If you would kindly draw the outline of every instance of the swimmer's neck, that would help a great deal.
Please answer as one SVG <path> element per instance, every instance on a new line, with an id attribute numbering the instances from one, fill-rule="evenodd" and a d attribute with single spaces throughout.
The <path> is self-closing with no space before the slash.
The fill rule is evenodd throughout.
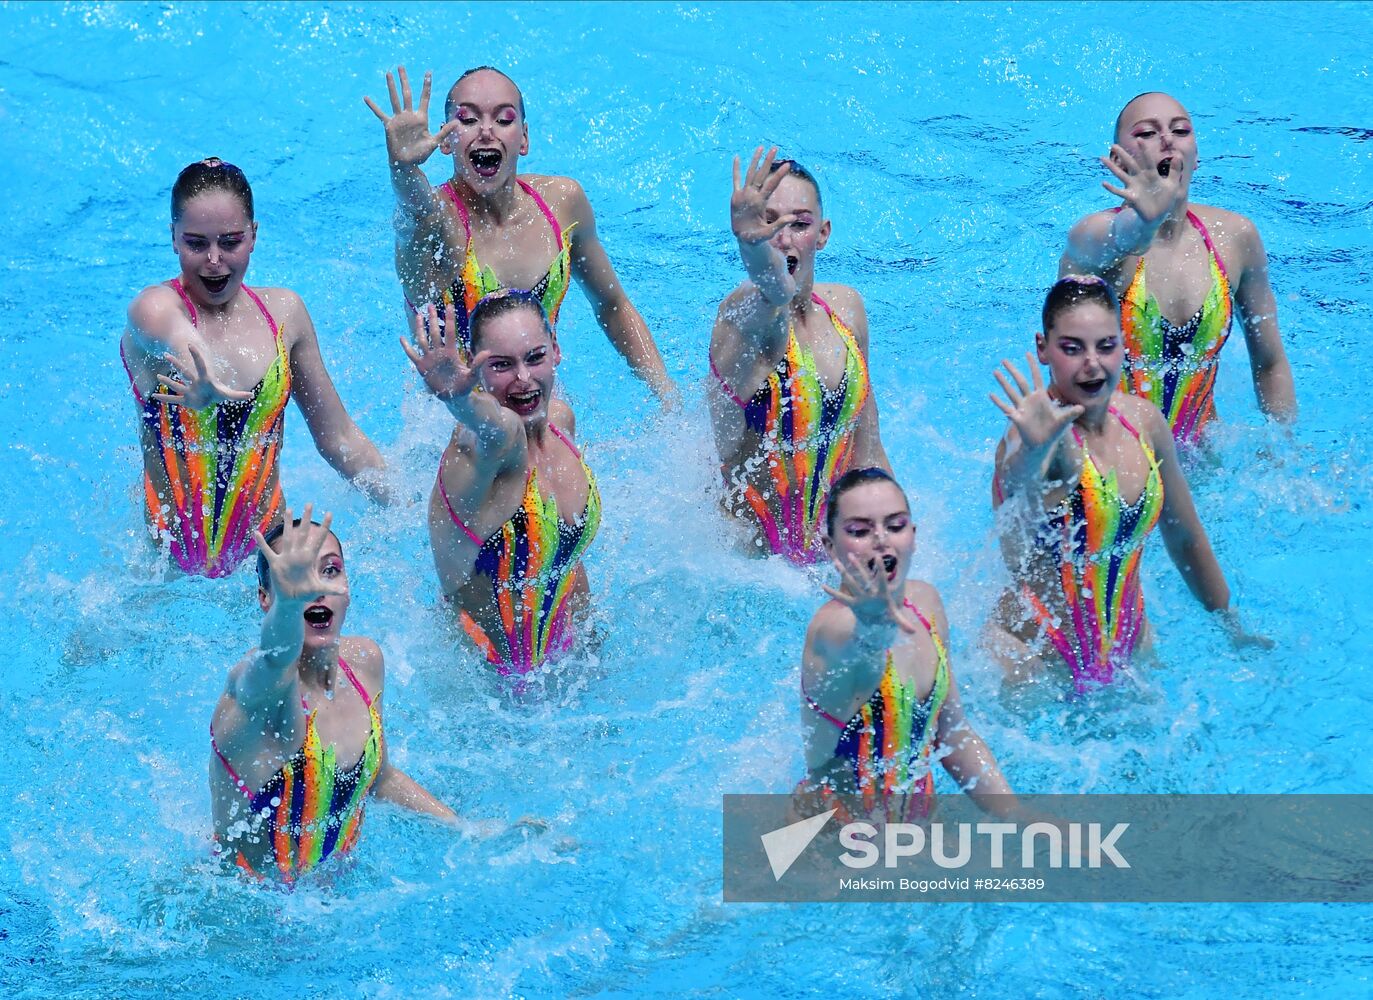
<path id="1" fill-rule="evenodd" d="M 499 227 L 511 218 L 519 209 L 519 189 L 514 178 L 497 190 L 487 195 L 480 195 L 471 188 L 460 174 L 455 173 L 452 184 L 467 209 L 472 220 L 479 220 L 493 227 Z"/>
<path id="2" fill-rule="evenodd" d="M 297 663 L 299 682 L 303 690 L 322 692 L 326 698 L 332 698 L 336 688 L 339 660 L 339 645 L 336 643 L 322 648 L 311 649 L 307 648 L 303 649 Z"/>
<path id="3" fill-rule="evenodd" d="M 1076 427 L 1091 436 L 1099 436 L 1105 428 L 1112 401 L 1113 394 L 1104 401 L 1087 410 L 1073 422 Z"/>
<path id="4" fill-rule="evenodd" d="M 549 421 L 546 415 L 535 421 L 524 423 L 527 441 L 530 448 L 542 451 L 549 443 Z"/>
<path id="5" fill-rule="evenodd" d="M 1155 233 L 1153 243 L 1171 244 L 1176 242 L 1191 228 L 1187 217 L 1190 210 L 1190 201 L 1184 198 L 1164 219 Z"/>
<path id="6" fill-rule="evenodd" d="M 814 290 L 814 283 L 813 278 L 804 282 L 797 280 L 796 291 L 788 306 L 789 313 L 792 319 L 803 323 L 806 318 L 815 307 L 812 298 Z"/>

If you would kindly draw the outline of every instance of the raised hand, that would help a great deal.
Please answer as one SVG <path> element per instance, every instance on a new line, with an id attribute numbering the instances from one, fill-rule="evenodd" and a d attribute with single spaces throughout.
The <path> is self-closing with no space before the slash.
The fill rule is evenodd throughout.
<path id="1" fill-rule="evenodd" d="M 209 360 L 195 342 L 189 342 L 187 348 L 193 364 L 189 368 L 170 352 L 163 357 L 179 374 L 181 381 L 159 374 L 158 379 L 165 389 L 150 394 L 151 399 L 196 410 L 227 401 L 240 401 L 252 399 L 252 391 L 234 390 L 226 387 L 218 380 Z"/>
<path id="2" fill-rule="evenodd" d="M 850 554 L 848 567 L 836 556 L 832 556 L 832 561 L 848 590 L 837 590 L 822 583 L 822 589 L 833 599 L 849 607 L 862 624 L 872 625 L 890 621 L 909 634 L 917 634 L 918 628 L 902 611 L 897 599 L 904 586 L 904 581 L 898 581 L 895 593 L 888 582 L 885 567 L 880 559 L 872 566 L 867 565 L 856 555 Z"/>
<path id="3" fill-rule="evenodd" d="M 1143 169 L 1133 157 L 1118 144 L 1112 144 L 1109 156 L 1100 158 L 1102 163 L 1125 186 L 1117 187 L 1106 181 L 1101 184 L 1106 190 L 1127 203 L 1147 226 L 1159 224 L 1186 196 L 1187 186 L 1185 179 L 1186 165 L 1182 156 L 1173 156 L 1166 175 L 1160 175 L 1157 169 Z"/>
<path id="4" fill-rule="evenodd" d="M 479 382 L 481 368 L 490 356 L 490 351 L 483 351 L 466 363 L 456 337 L 456 318 L 452 304 L 445 307 L 444 324 L 440 327 L 436 308 L 431 303 L 423 316 L 417 314 L 414 321 L 415 347 L 402 336 L 401 346 L 430 391 L 439 399 L 445 402 L 470 394 Z"/>
<path id="5" fill-rule="evenodd" d="M 795 220 L 796 216 L 789 213 L 769 222 L 766 218 L 766 202 L 782 179 L 790 170 L 790 164 L 786 163 L 774 173 L 771 169 L 777 153 L 777 147 L 771 148 L 759 164 L 764 151 L 761 145 L 754 152 L 742 184 L 740 180 L 740 159 L 736 156 L 733 162 L 733 191 L 730 204 L 732 229 L 737 239 L 746 244 L 765 244 L 781 229 Z"/>
<path id="6" fill-rule="evenodd" d="M 430 72 L 425 72 L 418 107 L 413 105 L 411 88 L 405 67 L 399 66 L 397 73 L 401 89 L 397 92 L 396 78 L 389 72 L 385 75 L 393 113 L 388 117 L 370 97 L 364 97 L 364 102 L 384 125 L 389 157 L 393 165 L 416 166 L 426 161 L 434 151 L 459 126 L 456 120 L 445 123 L 436 135 L 429 132 L 429 106 L 432 77 Z"/>
<path id="7" fill-rule="evenodd" d="M 1051 396 L 1044 384 L 1039 367 L 1031 353 L 1027 352 L 1026 358 L 1033 381 L 1033 388 L 1010 361 L 1003 361 L 1003 365 L 1013 381 L 1009 381 L 999 369 L 994 376 L 1008 397 L 1009 404 L 994 394 L 988 396 L 1017 428 L 1024 446 L 1032 452 L 1050 447 L 1085 410 L 1081 405 L 1064 406 Z"/>
<path id="8" fill-rule="evenodd" d="M 341 595 L 347 592 L 341 584 L 327 581 L 319 575 L 319 554 L 329 536 L 332 514 L 326 512 L 321 525 L 312 525 L 312 505 L 306 504 L 299 526 L 294 525 L 291 511 L 286 509 L 283 531 L 275 551 L 266 541 L 260 530 L 254 530 L 254 538 L 268 565 L 275 599 L 290 604 L 308 604 L 330 595 Z"/>

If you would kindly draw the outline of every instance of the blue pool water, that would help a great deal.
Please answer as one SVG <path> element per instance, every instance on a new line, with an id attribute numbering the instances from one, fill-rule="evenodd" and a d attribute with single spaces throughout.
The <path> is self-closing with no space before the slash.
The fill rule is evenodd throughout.
<path id="1" fill-rule="evenodd" d="M 976 997 L 1368 995 L 1373 926 L 1365 906 L 746 906 L 721 903 L 720 795 L 788 789 L 800 774 L 796 660 L 818 588 L 797 570 L 732 554 L 713 509 L 713 454 L 699 392 L 714 305 L 741 277 L 727 222 L 729 157 L 775 141 L 819 174 L 835 232 L 819 272 L 865 293 L 885 443 L 920 525 L 917 571 L 942 588 L 954 628 L 954 662 L 969 713 L 1018 790 L 1050 792 L 1368 792 L 1373 775 L 1368 736 L 1371 500 L 1366 344 L 1371 319 L 1373 14 L 1366 5 L 861 6 L 857 5 L 254 6 L 167 4 L 0 4 L 0 129 L 8 267 L 0 279 L 0 625 L 7 640 L 0 708 L 0 994 L 8 996 L 432 996 L 861 993 Z M 547 817 L 551 834 L 467 840 L 380 805 L 370 812 L 355 866 L 329 884 L 274 894 L 210 872 L 206 722 L 229 665 L 253 643 L 259 619 L 249 578 L 163 581 L 143 542 L 133 408 L 115 349 L 126 303 L 140 287 L 173 275 L 166 192 L 181 165 L 211 153 L 241 164 L 254 184 L 261 230 L 249 280 L 295 287 L 307 301 L 340 394 L 418 502 L 427 495 L 449 418 L 418 392 L 397 345 L 400 294 L 391 269 L 391 205 L 380 127 L 360 101 L 398 61 L 445 84 L 471 64 L 505 66 L 523 86 L 532 129 L 528 169 L 578 177 L 595 204 L 603 239 L 690 402 L 666 421 L 610 349 L 578 294 L 564 308 L 562 379 L 605 496 L 605 523 L 588 563 L 607 637 L 594 661 L 571 664 L 544 697 L 513 705 L 441 630 L 421 505 L 375 511 L 326 469 L 293 411 L 282 475 L 288 498 L 331 507 L 349 552 L 354 627 L 386 650 L 388 739 L 396 761 L 471 818 Z M 1163 665 L 1089 703 L 1015 711 L 971 641 L 1003 579 L 989 512 L 990 454 L 1004 422 L 986 399 L 997 360 L 1024 352 L 1068 225 L 1104 200 L 1097 162 L 1119 106 L 1139 90 L 1172 91 L 1194 112 L 1203 159 L 1193 195 L 1254 217 L 1267 245 L 1303 414 L 1291 441 L 1258 418 L 1239 336 L 1221 370 L 1216 460 L 1194 476 L 1198 504 L 1248 621 L 1279 641 L 1273 653 L 1237 657 L 1207 624 L 1156 542 L 1144 567 Z"/>

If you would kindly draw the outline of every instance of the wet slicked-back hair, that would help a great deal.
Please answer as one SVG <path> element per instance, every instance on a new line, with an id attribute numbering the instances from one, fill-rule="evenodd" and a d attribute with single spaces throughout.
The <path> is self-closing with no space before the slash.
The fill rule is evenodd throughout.
<path id="1" fill-rule="evenodd" d="M 823 207 L 823 199 L 820 187 L 813 173 L 796 160 L 792 159 L 781 159 L 774 161 L 770 169 L 770 173 L 774 173 L 785 164 L 790 164 L 789 175 L 809 183 L 815 191 L 817 203 L 821 218 L 824 218 Z"/>
<path id="2" fill-rule="evenodd" d="M 467 78 L 479 72 L 493 72 L 505 78 L 516 89 L 519 113 L 522 121 L 527 121 L 522 92 L 518 85 L 506 73 L 492 66 L 482 65 L 465 70 L 454 83 L 450 89 L 445 101 L 445 121 L 452 120 L 459 105 L 455 99 L 455 93 L 458 86 Z"/>
<path id="3" fill-rule="evenodd" d="M 261 589 L 269 593 L 271 589 L 270 567 L 264 554 L 259 549 L 256 561 L 256 571 L 259 585 Z M 274 547 L 276 542 L 283 535 L 285 528 L 284 520 L 265 533 L 264 538 L 269 547 Z M 344 555 L 341 539 L 331 529 L 330 533 L 338 543 L 340 556 Z M 292 520 L 292 527 L 298 527 L 304 522 L 300 517 Z M 323 527 L 318 521 L 310 521 L 312 525 Z"/>
<path id="4" fill-rule="evenodd" d="M 1047 292 L 1041 312 L 1041 328 L 1046 336 L 1060 315 L 1085 303 L 1097 303 L 1114 315 L 1119 315 L 1119 303 L 1117 297 L 1108 282 L 1096 275 L 1068 275 L 1058 280 Z"/>
<path id="5" fill-rule="evenodd" d="M 550 339 L 554 339 L 554 332 L 540 299 L 527 290 L 503 289 L 481 299 L 474 308 L 469 321 L 471 348 L 474 355 L 478 352 L 477 344 L 486 326 L 499 316 L 522 310 L 529 310 L 537 315 Z"/>
<path id="6" fill-rule="evenodd" d="M 249 221 L 254 219 L 254 208 L 252 192 L 246 177 L 241 169 L 216 157 L 209 157 L 189 165 L 180 172 L 173 186 L 171 194 L 171 216 L 173 224 L 179 221 L 188 202 L 196 196 L 209 191 L 223 190 L 237 197 L 242 204 Z"/>
<path id="7" fill-rule="evenodd" d="M 905 499 L 904 491 L 891 475 L 884 469 L 875 466 L 849 470 L 832 487 L 827 501 L 826 518 L 826 533 L 833 537 L 839 501 L 844 494 L 862 485 L 879 482 L 886 482 L 895 486 Z"/>

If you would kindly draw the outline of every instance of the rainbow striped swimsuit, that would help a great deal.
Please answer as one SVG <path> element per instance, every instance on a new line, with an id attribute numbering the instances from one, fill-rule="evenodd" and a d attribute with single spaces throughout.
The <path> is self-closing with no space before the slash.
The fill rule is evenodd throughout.
<path id="1" fill-rule="evenodd" d="M 1045 637 L 1071 669 L 1077 692 L 1111 682 L 1114 668 L 1128 662 L 1143 632 L 1146 620 L 1139 578 L 1139 564 L 1145 539 L 1160 517 L 1164 496 L 1161 474 L 1154 453 L 1135 428 L 1112 406 L 1109 410 L 1138 441 L 1150 468 L 1141 496 L 1132 504 L 1122 498 L 1115 469 L 1103 477 L 1075 426 L 1072 432 L 1084 455 L 1079 486 L 1066 497 L 1041 530 L 1036 542 L 1057 560 L 1067 620 L 1054 615 L 1027 584 L 1021 591 Z"/>
<path id="2" fill-rule="evenodd" d="M 924 813 L 934 792 L 929 758 L 937 734 L 939 714 L 949 693 L 950 675 L 945 645 L 926 617 L 907 599 L 902 604 L 918 617 L 932 638 L 938 656 L 932 689 L 923 701 L 916 699 L 915 681 L 901 679 L 894 668 L 891 650 L 886 651 L 886 665 L 877 689 L 847 723 L 830 714 L 803 690 L 806 705 L 840 730 L 833 757 L 849 761 L 854 790 L 861 798 L 864 811 L 871 817 L 879 807 L 886 811 L 894 800 L 904 802 L 895 815 L 887 814 L 888 821 L 905 820 Z"/>
<path id="3" fill-rule="evenodd" d="M 1141 256 L 1130 284 L 1121 299 L 1121 325 L 1126 359 L 1120 385 L 1121 391 L 1150 400 L 1162 411 L 1178 443 L 1196 444 L 1206 424 L 1215 417 L 1214 388 L 1220 353 L 1230 333 L 1232 310 L 1229 279 L 1223 263 L 1202 221 L 1189 210 L 1186 217 L 1202 237 L 1209 255 L 1213 286 L 1200 307 L 1188 322 L 1176 327 L 1163 317 L 1155 299 L 1147 291 L 1144 256 Z"/>
<path id="4" fill-rule="evenodd" d="M 322 747 L 315 725 L 315 715 L 301 698 L 306 713 L 306 735 L 302 746 L 256 794 L 249 791 L 217 746 L 211 729 L 211 747 L 249 804 L 246 813 L 247 830 L 240 835 L 255 844 L 265 842 L 268 846 L 266 856 L 270 867 L 264 872 L 252 866 L 241 845 L 236 851 L 235 866 L 258 879 L 270 874 L 289 884 L 315 868 L 333 854 L 345 855 L 356 844 L 364 814 L 365 800 L 379 774 L 382 755 L 382 724 L 373 701 L 342 658 L 339 665 L 368 708 L 371 730 L 359 760 L 348 769 L 338 769 L 334 746 Z"/>
<path id="5" fill-rule="evenodd" d="M 282 332 L 259 297 L 244 284 L 243 290 L 259 308 L 275 339 L 277 354 L 248 400 L 223 402 L 197 410 L 142 397 L 120 350 L 140 414 L 145 464 L 145 499 L 148 521 L 160 539 L 169 539 L 172 558 L 185 573 L 213 578 L 227 576 L 254 551 L 253 529 L 265 531 L 279 518 L 283 502 L 278 476 L 278 460 L 292 380 Z M 193 325 L 198 325 L 198 313 L 179 280 L 168 283 L 182 298 Z M 157 456 L 156 466 L 150 468 L 149 456 Z"/>
<path id="6" fill-rule="evenodd" d="M 533 466 L 528 470 L 521 507 L 490 537 L 482 541 L 455 512 L 439 474 L 437 486 L 453 521 L 479 549 L 473 573 L 490 579 L 492 590 L 488 619 L 499 620 L 502 629 L 493 639 L 465 608 L 460 615 L 463 629 L 501 675 L 524 675 L 572 647 L 574 639 L 569 598 L 580 561 L 599 528 L 602 503 L 593 474 L 573 444 L 551 422 L 547 428 L 574 453 L 587 477 L 588 498 L 580 520 L 570 525 L 560 518 L 555 497 L 542 495 Z"/>
<path id="7" fill-rule="evenodd" d="M 751 483 L 727 483 L 727 488 L 753 511 L 773 553 L 781 554 L 798 565 L 809 565 L 824 559 L 822 537 L 830 489 L 851 465 L 854 433 L 870 391 L 867 366 L 851 331 L 820 297 L 812 293 L 812 301 L 823 308 L 847 350 L 843 376 L 835 390 L 828 390 L 819 377 L 813 353 L 801 347 L 793 328 L 789 328 L 786 354 L 748 402 L 740 398 L 728 385 L 711 359 L 711 369 L 726 396 L 743 409 L 746 426 L 761 438 L 772 486 L 766 494 Z"/>
<path id="8" fill-rule="evenodd" d="M 469 212 L 453 185 L 451 180 L 438 187 L 439 194 L 452 204 L 465 231 L 466 241 L 462 270 L 437 305 L 441 324 L 444 307 L 451 304 L 455 310 L 460 342 L 465 353 L 470 354 L 471 341 L 470 315 L 482 298 L 507 288 L 490 268 L 479 264 L 474 250 Z M 518 186 L 531 197 L 550 225 L 557 251 L 546 272 L 529 292 L 542 306 L 551 327 L 555 328 L 560 308 L 571 281 L 571 226 L 564 230 L 555 215 L 535 189 L 525 181 L 517 179 Z M 412 311 L 420 312 L 411 302 Z"/>

